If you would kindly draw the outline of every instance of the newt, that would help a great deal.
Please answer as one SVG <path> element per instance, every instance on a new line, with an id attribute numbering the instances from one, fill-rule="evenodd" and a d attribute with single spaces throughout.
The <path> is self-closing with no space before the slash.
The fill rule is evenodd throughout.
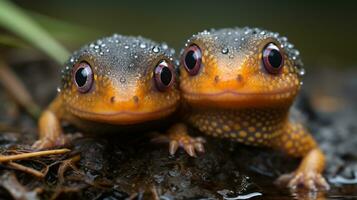
<path id="1" fill-rule="evenodd" d="M 175 64 L 174 50 L 164 43 L 160 44 L 149 39 L 141 37 L 126 36 L 116 34 L 112 36 L 103 38 L 83 46 L 70 57 L 64 66 L 61 73 L 61 84 L 58 90 L 58 94 L 46 110 L 44 110 L 38 122 L 39 138 L 32 146 L 37 149 L 50 148 L 66 144 L 67 140 L 63 133 L 62 122 L 67 122 L 86 132 L 100 134 L 104 132 L 115 132 L 120 133 L 134 132 L 138 129 L 148 131 L 155 124 L 161 124 L 163 120 L 174 113 L 179 106 L 180 96 L 176 75 L 177 64 Z"/>
<path id="2" fill-rule="evenodd" d="M 312 136 L 304 126 L 296 120 L 290 118 L 290 108 L 301 87 L 302 76 L 304 72 L 303 65 L 299 53 L 287 39 L 274 32 L 255 28 L 246 28 L 233 28 L 205 31 L 199 33 L 189 38 L 181 54 L 180 75 L 180 88 L 183 102 L 188 108 L 184 118 L 186 123 L 196 128 L 203 133 L 210 136 L 227 139 L 248 145 L 271 148 L 285 152 L 289 156 L 302 158 L 301 164 L 294 172 L 280 177 L 277 182 L 295 188 L 301 186 L 310 190 L 329 189 L 329 185 L 321 174 L 325 166 L 325 156 Z"/>

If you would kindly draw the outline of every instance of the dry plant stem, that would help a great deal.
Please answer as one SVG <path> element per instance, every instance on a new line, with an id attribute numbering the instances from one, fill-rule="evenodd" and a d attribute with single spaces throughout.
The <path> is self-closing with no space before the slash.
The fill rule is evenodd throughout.
<path id="1" fill-rule="evenodd" d="M 68 168 L 69 167 L 70 167 L 75 170 L 79 170 L 73 165 L 80 160 L 80 155 L 77 155 L 73 157 L 66 160 L 62 161 L 62 163 L 59 167 L 58 172 L 58 177 L 60 182 L 63 183 L 64 181 L 64 175 L 66 171 Z"/>
<path id="2" fill-rule="evenodd" d="M 33 117 L 37 119 L 38 118 L 41 111 L 40 107 L 33 101 L 33 99 L 26 89 L 24 85 L 21 81 L 16 75 L 0 57 L 0 83 L 5 89 L 14 99 L 18 104 L 25 108 L 26 111 Z"/>
<path id="3" fill-rule="evenodd" d="M 138 195 L 138 193 L 134 193 L 130 195 L 127 199 L 127 200 L 131 200 L 135 199 Z"/>
<path id="4" fill-rule="evenodd" d="M 63 154 L 68 152 L 71 150 L 67 149 L 58 149 L 54 150 L 49 150 L 34 152 L 27 153 L 23 153 L 15 155 L 0 155 L 0 162 L 7 162 L 17 160 L 28 159 L 28 158 L 44 156 L 59 154 Z"/>
<path id="5" fill-rule="evenodd" d="M 160 200 L 160 198 L 158 194 L 157 189 L 154 184 L 151 188 L 151 189 L 153 195 L 153 199 L 156 200 Z"/>
<path id="6" fill-rule="evenodd" d="M 6 164 L 16 170 L 22 171 L 26 173 L 30 174 L 38 178 L 44 178 L 45 176 L 45 174 L 39 171 L 22 165 L 14 162 L 10 162 L 6 163 Z"/>

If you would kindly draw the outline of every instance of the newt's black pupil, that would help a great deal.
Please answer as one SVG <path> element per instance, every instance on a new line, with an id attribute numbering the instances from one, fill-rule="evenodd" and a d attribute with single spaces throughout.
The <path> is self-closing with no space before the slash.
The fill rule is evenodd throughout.
<path id="1" fill-rule="evenodd" d="M 191 50 L 192 51 L 187 52 L 185 59 L 185 63 L 187 67 L 187 68 L 192 69 L 195 67 L 197 60 L 197 56 L 195 52 Z"/>
<path id="2" fill-rule="evenodd" d="M 282 62 L 282 56 L 278 50 L 274 49 L 272 49 L 269 53 L 268 57 L 269 63 L 270 63 L 272 67 L 277 68 L 279 68 Z"/>
<path id="3" fill-rule="evenodd" d="M 87 70 L 84 69 L 86 68 L 79 68 L 76 73 L 75 75 L 75 79 L 77 84 L 79 87 L 83 87 L 85 84 L 87 80 L 88 76 L 89 75 Z"/>
<path id="4" fill-rule="evenodd" d="M 163 67 L 160 75 L 161 80 L 164 85 L 167 86 L 169 85 L 172 79 L 172 74 L 169 68 L 167 67 Z"/>

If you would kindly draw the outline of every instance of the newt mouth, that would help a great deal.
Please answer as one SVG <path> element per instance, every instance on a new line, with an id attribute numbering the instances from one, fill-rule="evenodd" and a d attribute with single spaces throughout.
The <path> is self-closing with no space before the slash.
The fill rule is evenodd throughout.
<path id="1" fill-rule="evenodd" d="M 144 112 L 138 112 L 125 110 L 117 112 L 101 112 L 103 113 L 97 112 L 90 112 L 81 110 L 70 106 L 69 108 L 70 112 L 79 117 L 82 118 L 94 121 L 102 122 L 112 124 L 134 124 L 149 121 L 156 120 L 166 116 L 172 113 L 176 110 L 177 106 L 173 104 L 173 106 L 164 107 L 164 108 L 152 111 Z"/>
<path id="2" fill-rule="evenodd" d="M 205 107 L 228 108 L 241 108 L 258 107 L 271 106 L 269 107 L 279 106 L 290 105 L 296 94 L 296 88 L 288 88 L 277 91 L 271 92 L 261 92 L 257 93 L 251 92 L 240 92 L 229 90 L 219 92 L 211 93 L 191 93 L 183 91 L 183 97 L 188 103 L 197 107 Z"/>
<path id="3" fill-rule="evenodd" d="M 211 98 L 228 96 L 235 97 L 260 97 L 258 96 L 267 97 L 277 95 L 286 94 L 295 90 L 295 88 L 288 88 L 286 89 L 279 90 L 272 92 L 239 92 L 231 90 L 225 90 L 220 92 L 206 93 L 202 93 L 204 92 L 198 93 L 188 92 L 184 90 L 183 89 L 183 94 L 185 97 L 194 98 L 200 98 L 204 97 Z"/>

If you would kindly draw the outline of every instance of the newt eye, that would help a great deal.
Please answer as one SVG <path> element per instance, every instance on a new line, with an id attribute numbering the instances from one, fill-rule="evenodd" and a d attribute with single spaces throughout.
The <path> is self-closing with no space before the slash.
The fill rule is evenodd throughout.
<path id="1" fill-rule="evenodd" d="M 172 85 L 174 81 L 175 77 L 174 71 L 171 65 L 166 62 L 165 60 L 161 60 L 156 66 L 154 70 L 154 77 L 156 86 L 158 90 L 163 91 L 164 91 Z"/>
<path id="2" fill-rule="evenodd" d="M 202 60 L 202 54 L 201 50 L 197 45 L 193 44 L 192 45 L 188 47 L 184 53 L 183 58 L 183 60 L 184 66 L 187 72 L 192 76 L 196 75 L 198 73 L 201 66 Z"/>
<path id="3" fill-rule="evenodd" d="M 80 62 L 79 64 L 75 66 L 73 76 L 74 81 L 77 87 L 79 92 L 84 93 L 88 92 L 91 88 L 93 84 L 93 74 L 91 66 L 86 62 Z"/>
<path id="4" fill-rule="evenodd" d="M 281 50 L 273 43 L 269 43 L 264 49 L 262 53 L 263 63 L 264 66 L 267 71 L 272 74 L 276 74 L 280 72 L 284 64 L 284 59 L 281 53 Z"/>

